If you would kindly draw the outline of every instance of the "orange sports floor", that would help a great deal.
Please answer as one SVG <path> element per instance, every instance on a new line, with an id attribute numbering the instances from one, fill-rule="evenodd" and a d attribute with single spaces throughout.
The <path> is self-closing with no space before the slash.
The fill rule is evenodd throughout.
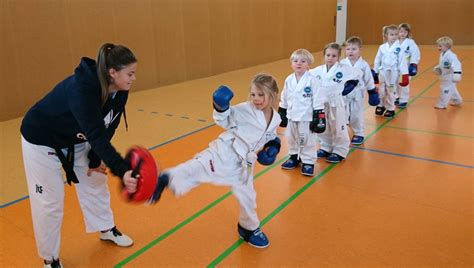
<path id="1" fill-rule="evenodd" d="M 474 125 L 474 50 L 472 46 L 454 48 L 463 65 L 463 79 L 457 86 L 465 101 L 461 107 L 450 107 L 446 110 L 433 110 L 440 85 L 431 70 L 438 60 L 438 52 L 434 46 L 421 46 L 422 57 L 418 75 L 411 82 L 411 98 L 408 109 L 398 110 L 395 119 L 389 120 L 373 116 L 374 107 L 366 108 L 366 142 L 361 146 L 352 148 L 347 160 L 335 166 L 318 159 L 316 175 L 312 178 L 302 176 L 298 170 L 284 171 L 279 166 L 287 157 L 285 138 L 280 134 L 284 145 L 276 163 L 269 167 L 257 166 L 255 180 L 258 210 L 263 229 L 272 243 L 265 249 L 256 249 L 239 240 L 236 229 L 239 207 L 228 188 L 203 184 L 183 197 L 176 198 L 167 191 L 156 206 L 126 204 L 119 196 L 119 180 L 110 178 L 114 216 L 119 229 L 133 238 L 136 244 L 129 248 L 119 248 L 109 243 L 100 241 L 97 234 L 86 234 L 74 188 L 66 186 L 65 214 L 62 231 L 61 260 L 65 267 L 200 267 L 208 266 L 239 267 L 474 267 L 474 215 L 473 211 Z M 129 131 L 121 124 L 112 143 L 122 152 L 133 143 L 148 147 L 163 169 L 187 160 L 205 147 L 223 131 L 212 123 L 211 93 L 220 84 L 227 84 L 235 90 L 234 104 L 245 100 L 250 80 L 255 73 L 265 71 L 276 76 L 281 88 L 285 77 L 291 72 L 287 59 L 211 77 L 135 93 L 130 96 L 127 111 Z M 19 128 L 20 119 L 1 122 L 0 217 L 0 262 L 2 267 L 40 267 L 41 259 L 37 256 L 32 227 L 29 202 L 21 159 Z M 366 46 L 362 56 L 372 64 L 377 46 Z M 318 63 L 322 61 L 321 51 L 315 54 Z"/>

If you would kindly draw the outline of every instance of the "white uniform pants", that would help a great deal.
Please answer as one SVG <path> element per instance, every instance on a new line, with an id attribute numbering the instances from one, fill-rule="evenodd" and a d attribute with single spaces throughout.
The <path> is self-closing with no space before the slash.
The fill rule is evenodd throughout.
<path id="1" fill-rule="evenodd" d="M 346 98 L 346 112 L 349 118 L 349 125 L 351 128 L 354 134 L 355 135 L 364 137 L 364 104 L 364 100 L 362 96 L 358 96 L 356 97 L 352 97 Z"/>
<path id="2" fill-rule="evenodd" d="M 440 80 L 440 94 L 438 99 L 437 106 L 442 107 L 447 107 L 447 106 L 451 100 L 454 103 L 458 104 L 462 103 L 463 100 L 461 96 L 456 87 L 456 83 L 453 82 L 449 80 Z"/>
<path id="3" fill-rule="evenodd" d="M 397 94 L 399 99 L 399 103 L 408 103 L 410 94 L 410 85 L 403 87 L 398 84 L 397 85 Z M 411 85 L 411 78 L 413 77 L 409 76 L 410 83 Z"/>
<path id="4" fill-rule="evenodd" d="M 59 258 L 60 236 L 64 210 L 64 180 L 62 174 L 62 165 L 56 154 L 55 150 L 49 147 L 31 144 L 22 137 L 22 144 L 23 156 L 32 214 L 32 218 L 36 243 L 39 255 L 44 259 L 50 260 Z M 109 229 L 115 226 L 112 211 L 110 207 L 110 195 L 107 184 L 107 178 L 105 174 L 94 172 L 88 178 L 87 173 L 89 161 L 87 155 L 90 148 L 89 143 L 75 144 L 75 151 L 74 170 L 80 183 L 75 184 L 78 198 L 83 214 L 86 228 L 86 232 L 96 232 Z"/>
<path id="5" fill-rule="evenodd" d="M 248 230 L 253 230 L 259 227 L 260 222 L 256 212 L 256 194 L 253 183 L 253 167 L 248 167 L 231 148 L 223 145 L 220 149 L 218 144 L 216 151 L 210 148 L 197 155 L 196 158 L 192 159 L 166 171 L 170 176 L 169 189 L 177 196 L 181 196 L 202 183 L 212 183 L 218 185 L 226 185 L 230 187 L 240 206 L 240 214 L 238 220 L 241 226 Z M 218 152 L 217 151 L 221 149 L 227 153 Z"/>
<path id="6" fill-rule="evenodd" d="M 384 107 L 388 110 L 393 111 L 395 110 L 395 100 L 397 96 L 397 92 L 396 91 L 398 84 L 399 72 L 395 70 L 382 70 L 379 77 L 380 79 L 380 85 L 379 92 L 380 102 L 379 107 Z"/>
<path id="7" fill-rule="evenodd" d="M 327 152 L 331 153 L 335 153 L 345 158 L 346 158 L 349 151 L 350 141 L 347 126 L 347 115 L 345 110 L 344 103 L 341 96 L 341 100 L 334 105 L 325 104 L 326 122 L 326 129 L 324 133 L 318 134 L 321 142 L 321 149 Z"/>
<path id="8" fill-rule="evenodd" d="M 310 131 L 309 126 L 310 122 L 296 122 L 289 119 L 288 125 L 286 131 L 286 135 L 288 138 L 288 150 L 290 155 L 298 155 L 302 162 L 302 163 L 314 165 L 317 158 L 317 150 L 316 146 L 318 141 L 317 134 Z"/>

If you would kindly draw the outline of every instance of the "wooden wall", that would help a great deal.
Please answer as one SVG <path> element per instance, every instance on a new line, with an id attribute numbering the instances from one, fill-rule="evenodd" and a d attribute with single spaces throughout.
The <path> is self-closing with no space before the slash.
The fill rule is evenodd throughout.
<path id="1" fill-rule="evenodd" d="M 301 47 L 314 51 L 321 50 L 324 44 L 335 39 L 334 17 L 336 12 L 336 0 L 54 0 L 0 0 L 0 121 L 22 116 L 28 108 L 49 91 L 54 85 L 72 72 L 82 55 L 95 58 L 97 50 L 104 41 L 126 45 L 134 51 L 139 60 L 136 82 L 132 90 L 141 90 L 212 75 L 289 57 L 292 51 Z"/>
<path id="2" fill-rule="evenodd" d="M 473 27 L 474 7 L 472 0 L 361 0 L 348 0 L 347 36 L 356 35 L 361 36 L 365 44 L 383 44 L 382 31 L 384 25 L 394 24 L 398 25 L 404 22 L 411 24 L 413 37 L 418 44 L 433 45 L 438 38 L 444 35 L 447 35 L 453 38 L 455 45 L 474 45 L 474 31 Z"/>

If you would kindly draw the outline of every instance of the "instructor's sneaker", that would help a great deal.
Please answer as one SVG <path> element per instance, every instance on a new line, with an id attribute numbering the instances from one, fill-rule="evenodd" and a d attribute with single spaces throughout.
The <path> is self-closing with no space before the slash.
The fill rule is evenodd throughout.
<path id="1" fill-rule="evenodd" d="M 356 135 L 355 134 L 352 138 L 351 143 L 353 145 L 359 145 L 363 144 L 364 140 L 364 137 Z"/>
<path id="2" fill-rule="evenodd" d="M 153 195 L 147 200 L 147 204 L 154 204 L 159 201 L 159 200 L 164 189 L 168 186 L 170 179 L 168 174 L 163 172 L 159 175 L 158 179 Z"/>
<path id="3" fill-rule="evenodd" d="M 298 155 L 290 155 L 290 158 L 284 162 L 281 166 L 282 169 L 290 170 L 295 168 L 299 165 L 300 161 L 298 158 Z"/>
<path id="4" fill-rule="evenodd" d="M 100 239 L 106 241 L 111 241 L 115 243 L 117 245 L 123 247 L 128 247 L 132 245 L 133 245 L 133 240 L 129 237 L 127 235 L 123 234 L 114 226 L 113 228 L 107 231 L 103 232 L 100 233 Z"/>
<path id="5" fill-rule="evenodd" d="M 53 259 L 52 263 L 46 264 L 46 260 L 44 260 L 44 268 L 61 268 L 63 267 L 59 259 L 55 260 Z"/>
<path id="6" fill-rule="evenodd" d="M 380 116 L 382 116 L 383 115 L 385 111 L 385 107 L 383 107 L 377 106 L 375 110 L 375 115 Z"/>
<path id="7" fill-rule="evenodd" d="M 339 163 L 345 159 L 345 158 L 335 153 L 332 153 L 328 158 L 327 156 L 326 161 L 330 163 Z"/>
<path id="8" fill-rule="evenodd" d="M 238 231 L 240 238 L 241 238 L 248 243 L 253 246 L 257 248 L 265 248 L 269 246 L 269 241 L 265 234 L 262 232 L 260 228 L 258 228 L 252 231 L 245 229 L 239 224 L 238 225 Z"/>
<path id="9" fill-rule="evenodd" d="M 384 118 L 393 118 L 395 115 L 395 111 L 391 110 L 387 110 L 383 115 Z"/>
<path id="10" fill-rule="evenodd" d="M 396 100 L 394 102 L 395 105 L 398 106 L 399 106 L 400 102 L 399 103 L 399 98 L 396 98 Z"/>
<path id="11" fill-rule="evenodd" d="M 303 163 L 301 171 L 302 174 L 306 176 L 313 176 L 314 174 L 314 165 L 310 164 L 305 164 Z"/>
<path id="12" fill-rule="evenodd" d="M 330 153 L 322 149 L 319 149 L 317 152 L 317 156 L 318 158 L 322 158 L 326 157 L 330 155 Z"/>

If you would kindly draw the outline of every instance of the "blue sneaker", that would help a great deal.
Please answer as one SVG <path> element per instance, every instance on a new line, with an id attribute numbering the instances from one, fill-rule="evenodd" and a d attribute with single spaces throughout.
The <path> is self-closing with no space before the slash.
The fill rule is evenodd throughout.
<path id="1" fill-rule="evenodd" d="M 158 179 L 153 195 L 148 199 L 147 203 L 149 204 L 153 204 L 159 201 L 159 200 L 164 189 L 168 186 L 169 182 L 169 175 L 166 173 L 161 173 L 158 178 Z"/>
<path id="2" fill-rule="evenodd" d="M 248 243 L 253 246 L 257 248 L 265 248 L 269 246 L 269 241 L 265 234 L 262 232 L 260 228 L 258 228 L 252 231 L 245 229 L 239 224 L 238 225 L 238 231 L 240 238 L 241 238 Z"/>
<path id="3" fill-rule="evenodd" d="M 330 163 L 339 163 L 343 160 L 345 159 L 345 158 L 335 153 L 332 153 L 331 155 L 326 158 L 326 161 Z"/>
<path id="4" fill-rule="evenodd" d="M 404 103 L 400 103 L 396 106 L 401 109 L 405 109 L 407 107 L 407 103 L 405 101 Z"/>
<path id="5" fill-rule="evenodd" d="M 298 155 L 290 155 L 290 158 L 287 160 L 281 165 L 282 169 L 290 170 L 295 168 L 299 165 L 300 161 L 298 158 Z"/>
<path id="6" fill-rule="evenodd" d="M 313 176 L 314 174 L 314 165 L 310 164 L 305 164 L 303 163 L 301 171 L 302 174 L 306 176 Z"/>
<path id="7" fill-rule="evenodd" d="M 317 157 L 320 158 L 326 157 L 330 155 L 330 153 L 324 150 L 320 149 L 317 151 Z"/>
<path id="8" fill-rule="evenodd" d="M 356 135 L 355 135 L 352 137 L 351 144 L 355 145 L 359 145 L 363 144 L 364 140 L 364 137 Z"/>

